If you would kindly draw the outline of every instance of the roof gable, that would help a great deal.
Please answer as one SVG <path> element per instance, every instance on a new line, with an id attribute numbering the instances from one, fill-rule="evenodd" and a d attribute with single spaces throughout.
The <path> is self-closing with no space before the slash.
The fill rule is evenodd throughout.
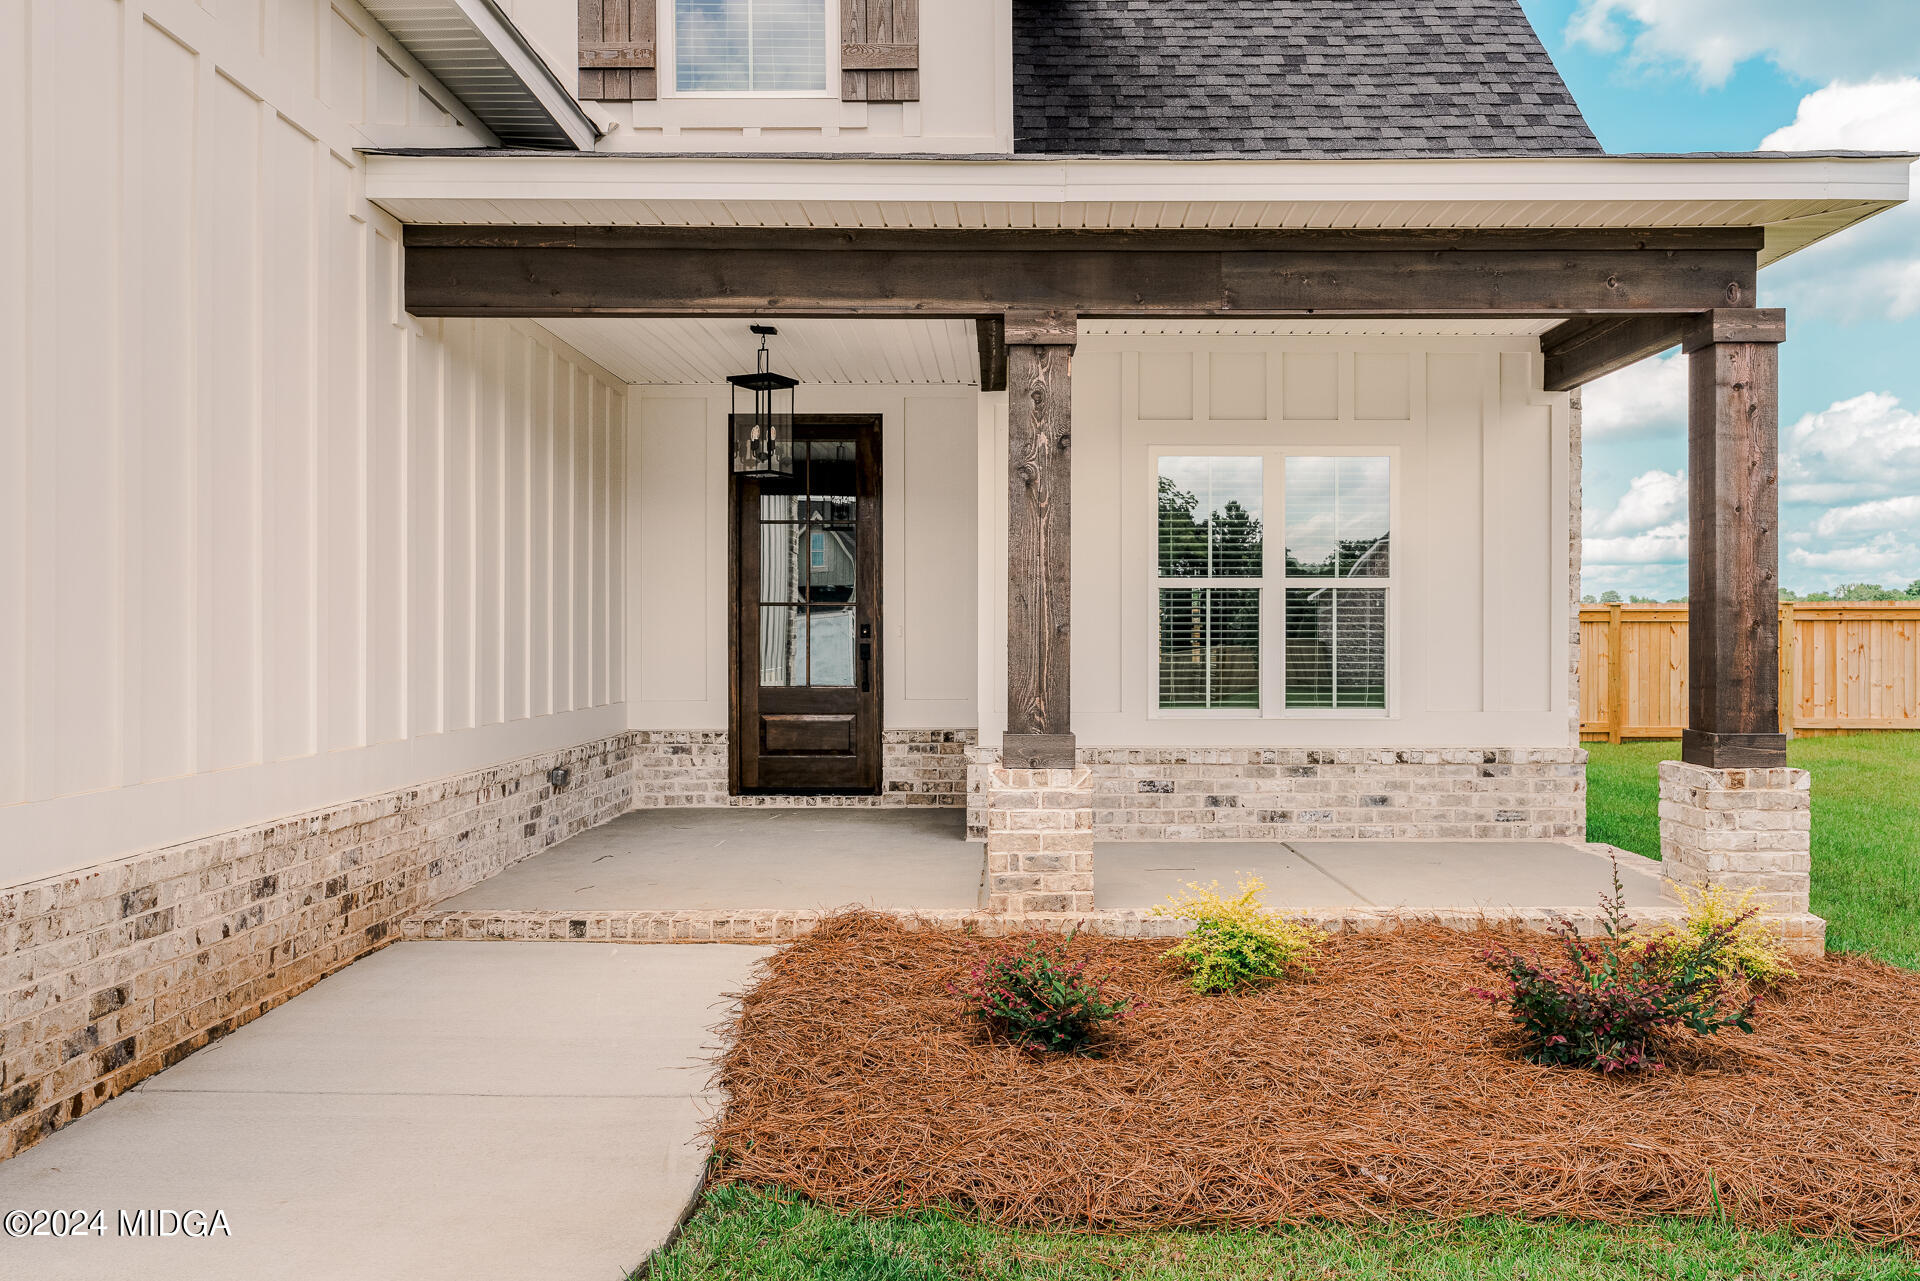
<path id="1" fill-rule="evenodd" d="M 1602 150 L 1516 0 L 1014 0 L 1015 152 L 1090 155 L 1172 155 L 1433 157 L 1598 154 Z"/>

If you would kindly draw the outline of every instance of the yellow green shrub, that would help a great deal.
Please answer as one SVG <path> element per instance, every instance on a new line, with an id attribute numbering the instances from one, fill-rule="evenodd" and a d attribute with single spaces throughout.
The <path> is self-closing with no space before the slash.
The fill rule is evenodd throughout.
<path id="1" fill-rule="evenodd" d="M 1748 889 L 1736 897 L 1726 888 L 1715 884 L 1699 889 L 1668 882 L 1688 913 L 1682 923 L 1636 940 L 1634 945 L 1656 969 L 1674 968 L 1717 929 L 1730 929 L 1730 943 L 1713 958 L 1711 969 L 1721 981 L 1743 977 L 1751 982 L 1768 983 L 1794 976 L 1781 937 L 1752 904 L 1754 890 Z"/>
<path id="2" fill-rule="evenodd" d="M 1218 881 L 1205 886 L 1190 883 L 1185 896 L 1170 896 L 1167 904 L 1152 909 L 1154 915 L 1194 920 L 1194 930 L 1168 950 L 1167 956 L 1187 966 L 1190 986 L 1202 993 L 1226 992 L 1255 982 L 1280 980 L 1293 973 L 1312 973 L 1309 961 L 1319 949 L 1319 933 L 1260 905 L 1259 897 L 1266 887 L 1258 877 L 1240 881 L 1238 894 L 1228 898 L 1220 892 Z"/>

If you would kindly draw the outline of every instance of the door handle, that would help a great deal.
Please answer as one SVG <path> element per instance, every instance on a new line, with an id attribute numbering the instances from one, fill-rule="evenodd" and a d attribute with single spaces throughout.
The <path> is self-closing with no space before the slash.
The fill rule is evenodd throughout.
<path id="1" fill-rule="evenodd" d="M 870 642 L 862 642 L 859 647 L 861 667 L 861 676 L 860 689 L 862 693 L 870 693 L 870 675 L 872 646 Z"/>

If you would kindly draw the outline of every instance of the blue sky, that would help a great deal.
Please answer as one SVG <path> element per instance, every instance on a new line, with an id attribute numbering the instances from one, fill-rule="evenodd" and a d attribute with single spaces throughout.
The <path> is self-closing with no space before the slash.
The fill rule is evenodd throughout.
<path id="1" fill-rule="evenodd" d="M 1603 145 L 1612 152 L 1862 149 L 1920 151 L 1920 0 L 1520 0 Z M 1760 304 L 1788 308 L 1789 341 L 1782 349 L 1782 584 L 1802 593 L 1860 580 L 1900 586 L 1920 577 L 1920 209 L 1910 204 L 1762 272 Z M 1684 372 L 1676 355 L 1649 361 L 1586 388 L 1584 592 L 1611 590 L 1666 598 L 1685 592 Z"/>

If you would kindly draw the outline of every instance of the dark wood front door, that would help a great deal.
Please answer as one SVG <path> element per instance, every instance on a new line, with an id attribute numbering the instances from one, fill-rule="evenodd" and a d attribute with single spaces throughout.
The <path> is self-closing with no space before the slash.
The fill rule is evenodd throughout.
<path id="1" fill-rule="evenodd" d="M 864 416 L 809 416 L 796 421 L 793 476 L 778 480 L 734 479 L 732 487 L 732 703 L 730 779 L 733 792 L 813 792 L 876 793 L 880 782 L 881 643 L 880 574 L 880 418 Z"/>

